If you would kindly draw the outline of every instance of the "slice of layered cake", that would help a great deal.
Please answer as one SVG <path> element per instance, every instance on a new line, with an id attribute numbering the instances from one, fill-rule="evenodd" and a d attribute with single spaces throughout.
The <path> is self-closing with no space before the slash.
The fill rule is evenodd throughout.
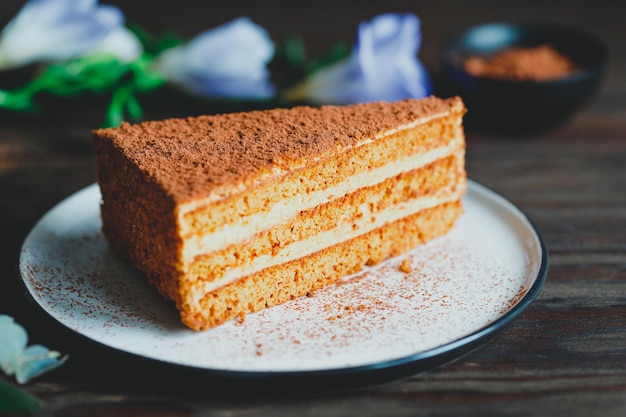
<path id="1" fill-rule="evenodd" d="M 449 230 L 462 211 L 461 199 L 466 189 L 464 162 L 465 142 L 461 119 L 466 109 L 459 98 L 443 99 L 433 97 L 392 103 L 381 102 L 346 106 L 301 107 L 148 122 L 93 132 L 97 166 L 97 178 L 102 194 L 103 233 L 115 251 L 131 261 L 163 295 L 175 301 L 183 322 L 193 330 L 207 329 L 244 314 L 282 303 L 319 289 L 363 268 L 404 252 Z"/>

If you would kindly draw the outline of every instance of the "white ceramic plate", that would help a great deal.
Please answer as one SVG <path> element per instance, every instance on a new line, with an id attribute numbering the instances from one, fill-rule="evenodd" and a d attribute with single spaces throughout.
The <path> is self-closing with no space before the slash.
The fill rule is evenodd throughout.
<path id="1" fill-rule="evenodd" d="M 472 181 L 464 201 L 465 212 L 450 233 L 412 251 L 345 279 L 338 284 L 285 304 L 248 315 L 243 322 L 233 321 L 211 330 L 197 333 L 183 326 L 172 303 L 161 298 L 141 275 L 115 256 L 100 233 L 99 188 L 95 184 L 67 198 L 44 216 L 27 237 L 21 252 L 20 269 L 25 286 L 37 305 L 64 326 L 98 343 L 139 357 L 231 378 L 322 377 L 367 374 L 375 380 L 392 379 L 432 367 L 456 357 L 485 340 L 514 318 L 537 296 L 547 274 L 547 254 L 541 237 L 523 213 L 499 195 Z M 400 270 L 400 264 L 407 259 L 412 267 L 409 273 Z"/>

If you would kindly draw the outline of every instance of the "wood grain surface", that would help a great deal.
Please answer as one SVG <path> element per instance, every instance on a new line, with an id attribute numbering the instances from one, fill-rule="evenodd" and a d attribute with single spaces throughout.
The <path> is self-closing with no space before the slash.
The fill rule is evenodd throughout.
<path id="1" fill-rule="evenodd" d="M 439 54 L 443 41 L 461 28 L 489 21 L 539 21 L 585 28 L 606 42 L 611 58 L 598 95 L 565 124 L 543 132 L 512 137 L 467 129 L 469 177 L 502 194 L 526 213 L 543 235 L 549 252 L 550 270 L 542 293 L 522 315 L 490 341 L 450 364 L 391 383 L 353 391 L 293 396 L 269 395 L 263 398 L 241 388 L 228 395 L 197 378 L 182 379 L 174 372 L 156 372 L 150 367 L 89 343 L 61 328 L 32 305 L 21 286 L 17 267 L 21 243 L 40 217 L 56 203 L 95 180 L 90 130 L 100 125 L 104 112 L 104 102 L 98 99 L 55 105 L 40 116 L 0 112 L 0 314 L 12 315 L 30 331 L 31 343 L 40 343 L 70 354 L 70 360 L 61 368 L 26 385 L 24 389 L 42 399 L 45 407 L 36 415 L 47 416 L 336 416 L 626 416 L 626 24 L 626 10 L 621 1 L 506 1 L 484 0 L 328 2 L 193 2 L 110 1 L 122 7 L 129 20 L 157 33 L 173 27 L 187 37 L 237 16 L 248 15 L 278 38 L 290 32 L 300 32 L 314 55 L 337 41 L 353 39 L 359 21 L 387 11 L 413 11 L 423 22 L 423 45 L 420 57 L 435 76 L 440 69 Z M 148 103 L 148 118 L 215 111 L 165 99 Z M 22 3 L 7 0 L 0 3 L 0 24 L 5 24 Z"/>

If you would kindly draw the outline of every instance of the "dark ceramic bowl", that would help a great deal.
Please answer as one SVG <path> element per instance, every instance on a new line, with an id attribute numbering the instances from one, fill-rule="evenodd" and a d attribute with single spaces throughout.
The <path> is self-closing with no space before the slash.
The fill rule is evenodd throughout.
<path id="1" fill-rule="evenodd" d="M 467 123 L 486 129 L 520 133 L 554 127 L 564 122 L 585 104 L 596 91 L 602 77 L 607 59 L 607 49 L 602 42 L 584 31 L 572 28 L 534 24 L 492 23 L 469 28 L 453 37 L 445 44 L 442 56 L 443 79 L 446 93 L 460 95 L 468 106 Z M 465 70 L 463 63 L 466 58 L 473 56 L 487 57 L 508 47 L 530 47 L 548 44 L 573 62 L 577 69 L 561 77 L 544 81 L 503 79 L 472 75 Z"/>

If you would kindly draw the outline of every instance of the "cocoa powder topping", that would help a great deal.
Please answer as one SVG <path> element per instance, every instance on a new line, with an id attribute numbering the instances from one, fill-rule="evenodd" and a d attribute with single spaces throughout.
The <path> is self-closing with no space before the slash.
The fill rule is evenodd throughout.
<path id="1" fill-rule="evenodd" d="M 118 128 L 96 130 L 93 135 L 95 141 L 112 141 L 114 146 L 179 204 L 230 189 L 244 189 L 259 179 L 268 178 L 305 165 L 308 161 L 328 157 L 336 152 L 356 145 L 379 134 L 425 117 L 443 117 L 451 113 L 465 111 L 460 98 L 442 99 L 430 97 L 422 100 L 408 100 L 391 103 L 380 102 L 345 106 L 300 107 L 205 116 L 144 122 L 134 125 L 126 123 Z"/>

